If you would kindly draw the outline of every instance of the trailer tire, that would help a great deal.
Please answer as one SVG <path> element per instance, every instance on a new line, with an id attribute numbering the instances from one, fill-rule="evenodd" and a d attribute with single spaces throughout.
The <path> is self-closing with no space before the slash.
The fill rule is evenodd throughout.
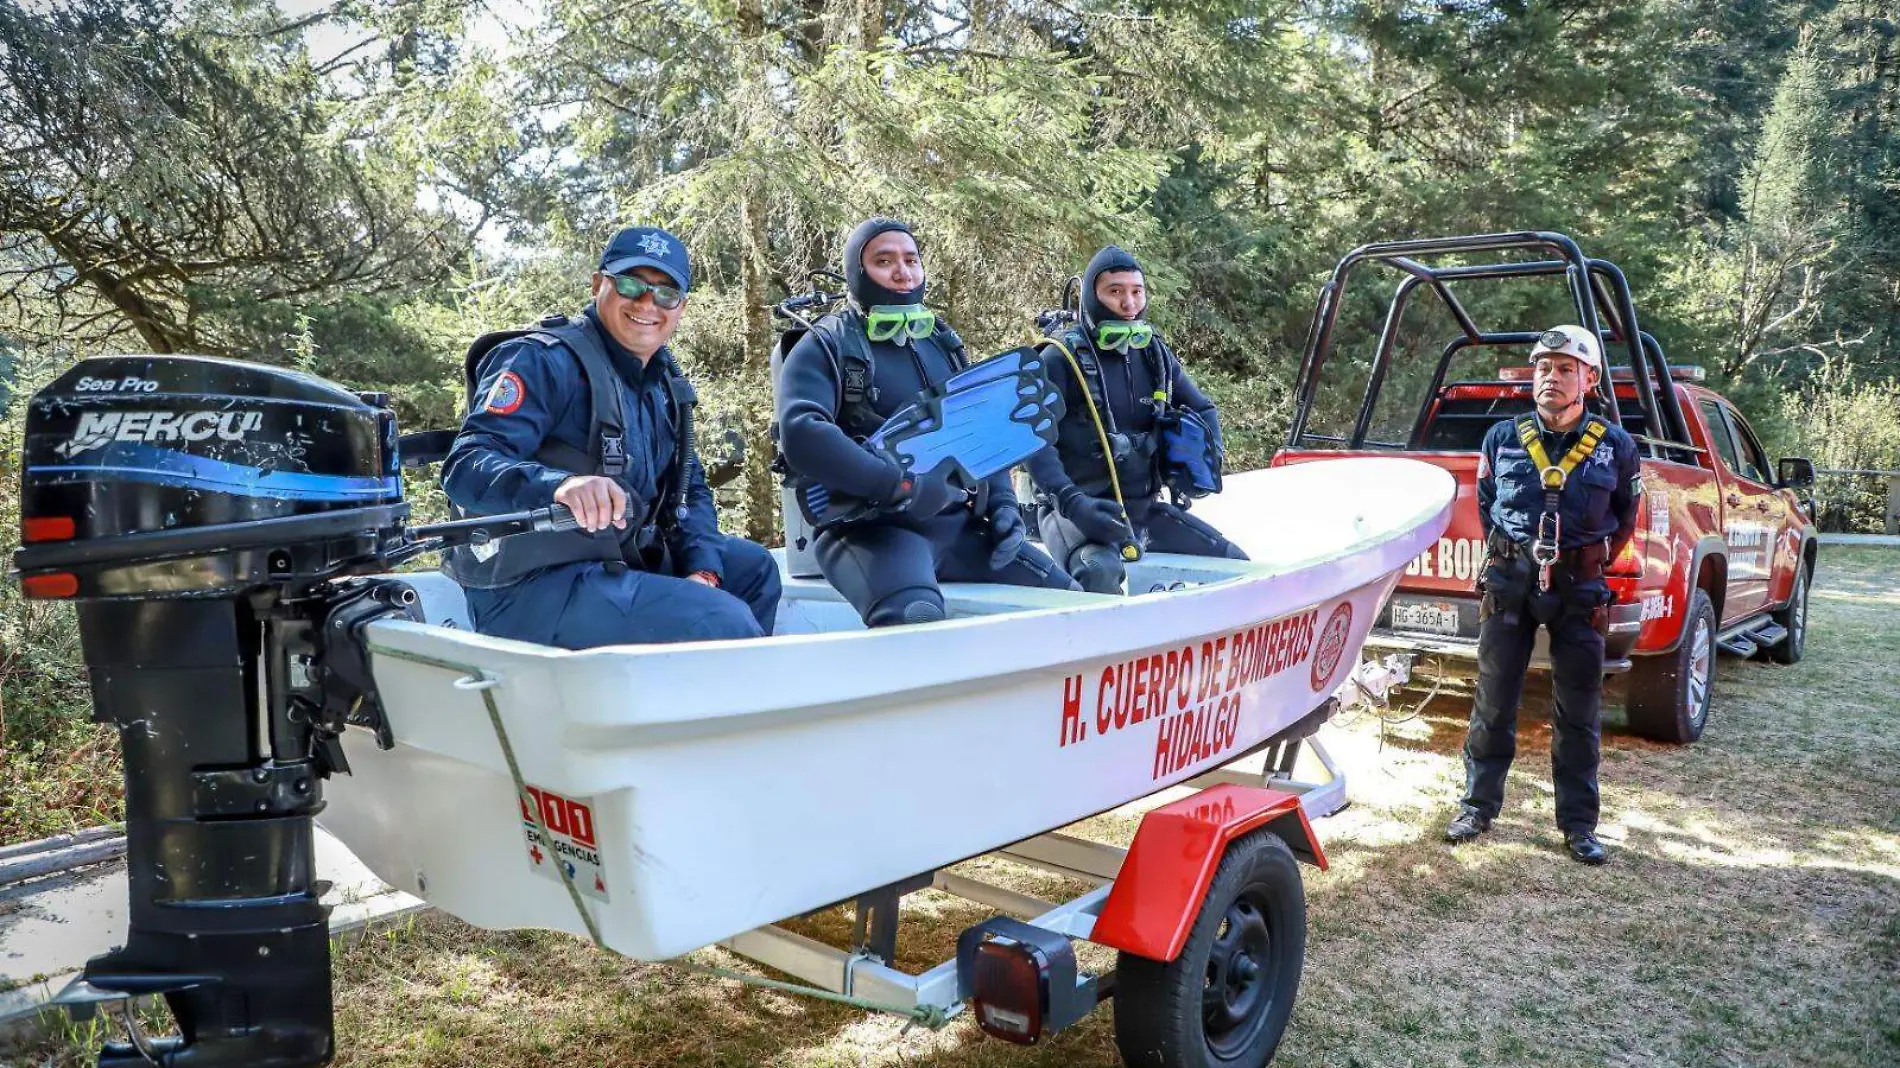
<path id="1" fill-rule="evenodd" d="M 1683 619 L 1682 636 L 1675 649 L 1664 654 L 1634 658 L 1627 691 L 1626 711 L 1630 730 L 1639 736 L 1660 741 L 1688 744 L 1701 737 L 1709 716 L 1716 659 L 1716 618 L 1708 592 L 1698 587 L 1692 591 Z"/>
<path id="2" fill-rule="evenodd" d="M 1809 590 L 1811 580 L 1808 567 L 1804 562 L 1797 571 L 1789 602 L 1783 608 L 1772 613 L 1773 621 L 1787 630 L 1787 637 L 1781 642 L 1765 650 L 1770 660 L 1783 665 L 1798 663 L 1804 656 L 1807 625 Z"/>
<path id="3" fill-rule="evenodd" d="M 1259 1068 L 1272 1059 L 1290 1018 L 1303 966 L 1306 925 L 1304 894 L 1297 862 L 1284 841 L 1264 828 L 1229 843 L 1186 941 L 1174 962 L 1161 962 L 1123 952 L 1117 962 L 1114 1015 L 1117 1047 L 1129 1068 Z"/>

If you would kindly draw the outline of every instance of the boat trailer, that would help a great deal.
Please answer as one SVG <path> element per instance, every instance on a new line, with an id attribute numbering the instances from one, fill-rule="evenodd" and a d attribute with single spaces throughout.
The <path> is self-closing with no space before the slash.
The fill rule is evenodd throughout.
<path id="1" fill-rule="evenodd" d="M 82 1010 L 157 995 L 168 1002 L 178 1033 L 105 1044 L 101 1068 L 325 1065 L 334 1055 L 328 918 L 313 858 L 313 823 L 330 776 L 351 771 L 340 738 L 351 728 L 387 738 L 389 729 L 366 651 L 365 630 L 378 620 L 421 620 L 415 592 L 388 571 L 426 551 L 573 523 L 560 509 L 410 528 L 398 476 L 395 420 L 384 395 L 352 393 L 308 376 L 232 361 L 114 356 L 84 361 L 36 397 L 28 415 L 19 576 L 28 596 L 75 601 L 99 721 L 118 726 L 125 756 L 129 908 L 126 944 L 93 960 L 57 1003 Z M 1264 765 L 1250 773 L 1223 768 L 1189 782 L 1190 794 L 1147 812 L 1128 851 L 1049 832 L 998 849 L 1001 858 L 1097 885 L 1074 900 L 1056 905 L 940 868 L 859 894 L 852 948 L 836 950 L 773 924 L 718 944 L 821 989 L 940 1026 L 968 1002 L 986 1034 L 1035 1044 L 1114 996 L 1118 1045 L 1130 1065 L 1266 1064 L 1287 1026 L 1303 960 L 1306 912 L 1297 862 L 1326 863 L 1307 816 L 1344 803 L 1341 776 L 1301 797 L 1290 777 L 1299 746 L 1330 715 L 1332 701 L 1248 755 Z M 914 976 L 894 967 L 900 899 L 928 886 L 983 904 L 1003 914 L 964 931 L 955 958 Z M 107 444 L 148 442 L 162 425 L 185 459 L 140 482 L 109 479 L 74 458 Z M 1075 961 L 1076 939 L 1120 950 L 1113 973 L 1087 975 Z M 517 773 L 514 783 L 531 831 L 552 840 L 531 792 Z M 108 383 L 103 405 L 72 402 L 87 383 Z M 158 363 L 167 372 L 166 392 L 152 396 Z"/>

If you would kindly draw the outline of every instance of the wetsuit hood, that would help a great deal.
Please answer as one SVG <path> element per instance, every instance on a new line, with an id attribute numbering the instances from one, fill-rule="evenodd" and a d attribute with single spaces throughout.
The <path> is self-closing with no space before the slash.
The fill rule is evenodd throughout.
<path id="1" fill-rule="evenodd" d="M 898 305 L 919 304 L 923 302 L 926 284 L 921 282 L 913 289 L 901 292 L 888 289 L 871 279 L 863 264 L 863 255 L 868 242 L 883 233 L 899 231 L 916 237 L 908 224 L 895 219 L 880 216 L 865 220 L 852 231 L 845 243 L 842 268 L 851 300 L 858 309 L 865 311 L 876 305 Z"/>
<path id="2" fill-rule="evenodd" d="M 1141 265 L 1132 255 L 1117 246 L 1110 245 L 1097 252 L 1089 262 L 1082 279 L 1080 299 L 1084 325 L 1092 333 L 1095 324 L 1105 321 L 1120 321 L 1122 317 L 1108 309 L 1096 296 L 1096 284 L 1101 275 L 1123 271 L 1142 271 Z"/>

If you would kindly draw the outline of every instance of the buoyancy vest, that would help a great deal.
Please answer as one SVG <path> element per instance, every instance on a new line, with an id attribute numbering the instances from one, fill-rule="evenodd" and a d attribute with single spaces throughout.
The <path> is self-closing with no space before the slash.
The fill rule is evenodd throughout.
<path id="1" fill-rule="evenodd" d="M 566 563 L 595 560 L 644 567 L 642 552 L 654 542 L 658 527 L 674 527 L 679 521 L 692 451 L 692 414 L 697 395 L 669 356 L 663 353 L 675 434 L 675 463 L 659 477 L 658 494 L 623 532 L 610 527 L 591 534 L 579 531 L 527 533 L 500 539 L 479 547 L 463 546 L 444 554 L 443 571 L 465 588 L 495 588 L 509 585 L 538 570 Z M 532 327 L 491 332 L 476 339 L 465 356 L 465 410 L 472 413 L 482 401 L 478 394 L 482 361 L 502 343 L 525 338 L 545 346 L 565 348 L 576 357 L 587 384 L 590 408 L 586 450 L 551 439 L 542 442 L 533 459 L 557 470 L 623 479 L 628 467 L 627 421 L 619 375 L 593 323 L 584 316 L 548 316 Z M 465 517 L 464 509 L 451 505 L 455 518 Z"/>

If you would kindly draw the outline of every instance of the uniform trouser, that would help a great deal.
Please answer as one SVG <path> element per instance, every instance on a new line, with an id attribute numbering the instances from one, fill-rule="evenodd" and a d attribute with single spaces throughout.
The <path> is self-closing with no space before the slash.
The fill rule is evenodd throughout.
<path id="1" fill-rule="evenodd" d="M 1592 609 L 1566 605 L 1548 626 L 1553 695 L 1552 767 L 1557 827 L 1566 832 L 1595 830 L 1599 815 L 1600 716 L 1605 639 L 1592 620 Z M 1480 627 L 1478 687 L 1464 751 L 1468 782 L 1464 803 L 1493 818 L 1501 811 L 1507 772 L 1515 755 L 1517 715 L 1538 625 L 1526 596 L 1494 603 Z"/>
<path id="2" fill-rule="evenodd" d="M 828 528 L 816 536 L 814 548 L 823 576 L 852 604 L 868 627 L 935 621 L 946 617 L 939 581 L 980 582 L 1070 590 L 1078 588 L 1067 573 L 1039 549 L 1025 542 L 1014 559 L 999 570 L 989 566 L 993 546 L 985 524 L 968 510 L 957 510 L 923 521 L 898 519 Z"/>
<path id="3" fill-rule="evenodd" d="M 1246 560 L 1245 554 L 1211 525 L 1157 496 L 1127 501 L 1127 506 L 1139 545 L 1149 551 Z M 1086 591 L 1102 593 L 1122 593 L 1125 573 L 1117 547 L 1092 542 L 1072 523 L 1050 508 L 1040 509 L 1038 524 L 1042 539 L 1051 556 L 1062 563 Z"/>
<path id="4" fill-rule="evenodd" d="M 603 562 L 585 561 L 546 568 L 504 588 L 466 590 L 475 628 L 481 633 L 573 649 L 612 645 L 751 638 L 771 633 L 781 593 L 781 581 L 775 561 L 763 547 L 743 539 L 721 536 L 722 584 L 718 589 L 674 575 L 611 567 Z"/>

